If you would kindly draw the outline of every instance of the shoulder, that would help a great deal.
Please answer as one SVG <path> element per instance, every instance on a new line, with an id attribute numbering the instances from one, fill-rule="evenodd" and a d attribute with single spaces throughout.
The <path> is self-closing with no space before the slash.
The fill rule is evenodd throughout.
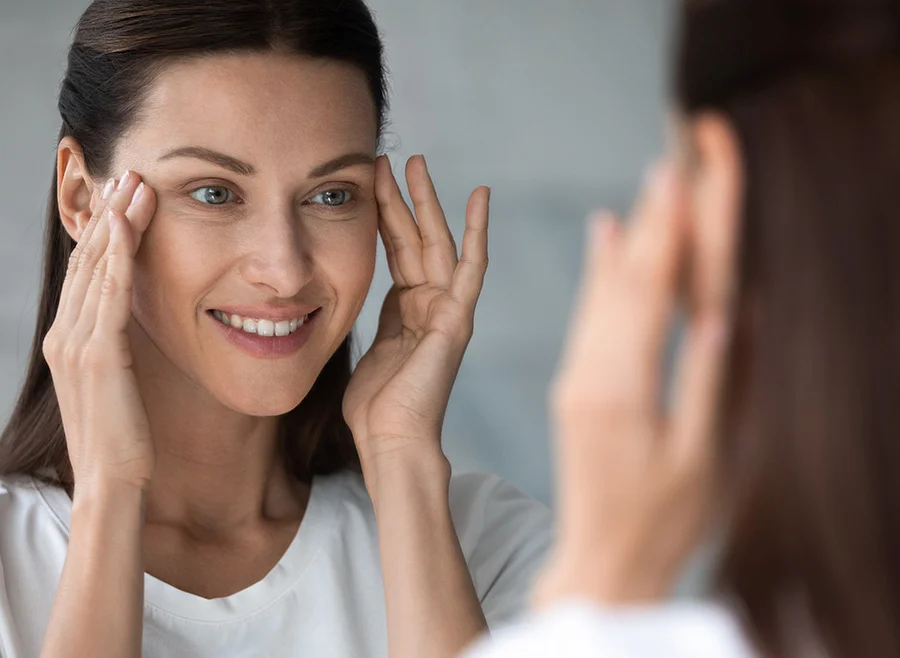
<path id="1" fill-rule="evenodd" d="M 6 535 L 8 531 L 23 519 L 37 513 L 46 512 L 41 489 L 41 484 L 29 475 L 7 475 L 0 477 L 0 531 L 0 536 Z"/>
<path id="2" fill-rule="evenodd" d="M 471 473 L 453 477 L 450 488 L 450 504 L 455 527 L 488 623 L 492 629 L 508 623 L 523 613 L 527 606 L 531 588 L 543 566 L 552 544 L 552 516 L 548 508 L 499 476 L 480 473 Z"/>
<path id="3" fill-rule="evenodd" d="M 537 533 L 548 540 L 552 519 L 551 513 L 547 507 L 527 495 L 510 483 L 497 475 L 484 473 L 466 473 L 452 477 L 450 485 L 450 509 L 464 550 L 473 543 L 493 542 L 493 548 L 502 548 L 498 544 L 510 542 L 518 544 L 524 539 Z"/>
<path id="4" fill-rule="evenodd" d="M 451 514 L 463 548 L 472 548 L 487 536 L 497 541 L 505 537 L 525 536 L 536 531 L 549 532 L 552 519 L 549 509 L 497 475 L 482 473 L 467 473 L 451 477 L 449 492 L 449 502 Z M 314 495 L 320 499 L 326 499 L 330 505 L 337 505 L 367 514 L 373 514 L 372 503 L 361 474 L 348 471 L 342 471 L 334 474 L 316 477 L 313 487 Z"/>
<path id="5" fill-rule="evenodd" d="M 530 590 L 550 549 L 552 537 L 552 516 L 547 508 L 498 476 L 480 473 L 468 473 L 452 477 L 449 489 L 449 507 L 458 539 L 487 620 L 491 627 L 509 622 L 525 610 Z M 319 476 L 314 479 L 311 507 L 314 518 L 334 524 L 341 528 L 341 535 L 354 534 L 353 545 L 371 545 L 373 554 L 377 551 L 377 526 L 373 508 L 362 477 L 359 473 L 341 472 L 333 475 Z"/>
<path id="6" fill-rule="evenodd" d="M 55 494 L 60 499 L 66 496 L 64 492 L 38 482 L 29 476 L 0 476 L 0 654 L 6 656 L 33 655 L 22 647 L 39 647 L 64 561 L 68 542 L 68 533 L 60 517 L 47 501 Z"/>
<path id="7" fill-rule="evenodd" d="M 663 655 L 673 658 L 751 658 L 755 654 L 745 639 L 737 620 L 728 608 L 719 605 L 676 603 L 630 608 L 604 608 L 589 602 L 567 602 L 533 617 L 515 626 L 504 629 L 472 650 L 464 658 L 524 658 L 548 655 L 552 652 L 575 658 L 604 655 L 632 658 L 652 658 Z"/>
<path id="8" fill-rule="evenodd" d="M 46 539 L 52 535 L 65 540 L 68 535 L 67 525 L 61 515 L 66 511 L 62 509 L 56 509 L 51 503 L 51 499 L 65 499 L 66 495 L 62 490 L 40 481 L 28 475 L 8 475 L 0 477 L 0 560 L 8 561 L 23 552 L 32 553 L 37 551 L 39 547 L 46 547 Z"/>

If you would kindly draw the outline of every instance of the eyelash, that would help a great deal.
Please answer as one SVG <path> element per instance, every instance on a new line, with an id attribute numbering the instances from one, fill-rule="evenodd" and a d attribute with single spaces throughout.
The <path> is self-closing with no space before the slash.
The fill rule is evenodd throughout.
<path id="1" fill-rule="evenodd" d="M 358 191 L 355 185 L 347 184 L 342 186 L 331 187 L 323 189 L 303 202 L 302 205 L 318 205 L 327 212 L 337 212 L 344 211 L 358 200 Z M 187 194 L 200 206 L 209 209 L 237 204 L 242 206 L 243 202 L 238 195 L 230 187 L 222 185 L 205 185 L 194 189 Z M 209 203 L 195 199 L 193 195 L 204 190 L 224 190 L 231 196 L 231 200 L 218 204 Z M 317 198 L 329 193 L 345 193 L 349 197 L 346 202 L 338 206 L 334 206 L 323 203 L 312 203 L 312 199 Z"/>

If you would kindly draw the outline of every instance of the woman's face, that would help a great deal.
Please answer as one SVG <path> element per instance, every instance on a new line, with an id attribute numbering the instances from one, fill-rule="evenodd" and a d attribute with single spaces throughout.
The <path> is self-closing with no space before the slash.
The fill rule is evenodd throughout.
<path id="1" fill-rule="evenodd" d="M 117 173 L 132 168 L 158 195 L 157 211 L 138 252 L 135 275 L 133 345 L 138 366 L 161 362 L 232 409 L 257 417 L 287 413 L 305 397 L 319 373 L 349 332 L 363 304 L 373 276 L 377 234 L 377 209 L 374 197 L 374 163 L 377 135 L 376 110 L 363 73 L 350 65 L 272 53 L 213 57 L 171 65 L 159 75 L 133 128 L 121 140 L 114 159 Z"/>

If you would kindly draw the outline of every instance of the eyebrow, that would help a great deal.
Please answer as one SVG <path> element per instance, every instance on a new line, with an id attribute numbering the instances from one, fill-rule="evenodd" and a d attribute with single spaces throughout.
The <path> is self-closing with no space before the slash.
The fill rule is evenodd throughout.
<path id="1" fill-rule="evenodd" d="M 257 172 L 253 165 L 214 150 L 201 147 L 183 147 L 171 151 L 159 158 L 159 162 L 180 157 L 200 159 L 229 170 L 239 175 L 246 176 L 254 176 Z M 375 159 L 371 154 L 361 153 L 348 153 L 313 168 L 308 174 L 308 178 L 322 178 L 354 165 L 362 165 L 375 166 Z"/>
<path id="2" fill-rule="evenodd" d="M 311 170 L 308 175 L 309 178 L 321 178 L 332 174 L 355 165 L 362 165 L 375 166 L 375 158 L 368 154 L 360 152 L 361 153 L 349 153 L 334 159 L 316 167 Z"/>
<path id="3" fill-rule="evenodd" d="M 158 159 L 162 161 L 180 157 L 186 157 L 200 159 L 229 170 L 237 174 L 244 176 L 252 176 L 256 174 L 256 169 L 251 165 L 232 157 L 210 149 L 199 147 L 183 147 L 171 151 Z"/>

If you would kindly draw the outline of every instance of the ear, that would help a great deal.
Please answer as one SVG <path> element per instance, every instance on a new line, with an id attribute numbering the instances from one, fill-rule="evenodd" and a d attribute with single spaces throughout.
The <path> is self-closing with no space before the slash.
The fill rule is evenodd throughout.
<path id="1" fill-rule="evenodd" d="M 705 113 L 689 119 L 685 127 L 686 133 L 683 141 L 690 151 L 685 179 L 688 190 L 689 218 L 691 241 L 691 263 L 688 282 L 690 304 L 701 313 L 720 311 L 730 313 L 737 280 L 737 259 L 742 222 L 744 191 L 744 165 L 739 139 L 730 121 L 723 114 Z"/>
<path id="2" fill-rule="evenodd" d="M 65 137 L 60 142 L 57 152 L 57 195 L 60 218 L 65 229 L 74 241 L 78 241 L 84 229 L 91 219 L 93 208 L 93 199 L 96 187 L 87 170 L 82 149 L 79 143 L 73 137 Z"/>

